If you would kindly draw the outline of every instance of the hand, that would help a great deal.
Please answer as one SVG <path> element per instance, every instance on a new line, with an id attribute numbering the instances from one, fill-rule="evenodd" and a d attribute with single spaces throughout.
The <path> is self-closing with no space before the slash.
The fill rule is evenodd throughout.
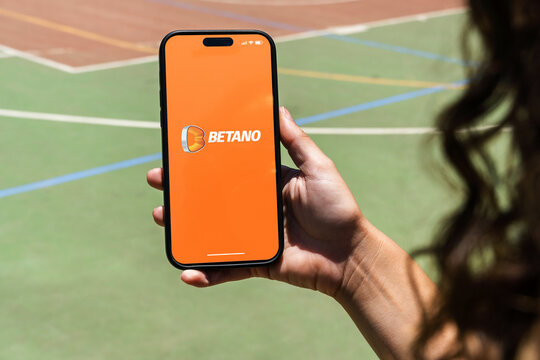
<path id="1" fill-rule="evenodd" d="M 280 125 L 281 141 L 299 170 L 282 166 L 284 217 L 284 247 L 282 258 L 269 266 L 202 270 L 185 270 L 180 277 L 188 284 L 203 287 L 254 277 L 262 277 L 282 281 L 294 285 L 320 291 L 333 297 L 343 306 L 381 359 L 411 359 L 411 349 L 426 313 L 437 297 L 437 287 L 415 262 L 398 245 L 368 222 L 359 209 L 351 193 L 332 162 L 296 124 L 286 108 L 280 108 Z M 430 348 L 428 358 L 439 358 L 442 350 L 452 349 L 456 342 L 456 330 L 450 327 L 440 333 Z M 147 173 L 148 184 L 162 190 L 162 169 L 153 169 Z M 163 206 L 153 210 L 154 221 L 163 226 Z"/>
<path id="2" fill-rule="evenodd" d="M 284 208 L 284 248 L 282 257 L 275 263 L 267 266 L 246 268 L 230 268 L 202 270 L 184 270 L 180 278 L 188 284 L 200 287 L 204 287 L 252 277 L 262 277 L 286 282 L 293 285 L 317 290 L 334 297 L 341 291 L 346 281 L 345 276 L 347 264 L 364 235 L 363 226 L 364 218 L 356 203 L 352 194 L 332 162 L 296 124 L 287 109 L 280 107 L 280 125 L 281 141 L 299 170 L 282 166 L 282 192 Z M 149 171 L 147 175 L 148 182 L 152 187 L 162 190 L 162 169 L 158 168 Z M 163 226 L 163 205 L 153 210 L 153 216 L 157 224 Z"/>

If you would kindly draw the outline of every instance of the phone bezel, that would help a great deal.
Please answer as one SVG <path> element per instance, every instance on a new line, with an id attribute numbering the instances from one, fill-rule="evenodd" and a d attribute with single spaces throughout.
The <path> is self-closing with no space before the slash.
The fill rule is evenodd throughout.
<path id="1" fill-rule="evenodd" d="M 279 106 L 277 84 L 277 60 L 275 43 L 271 37 L 265 32 L 258 30 L 177 30 L 171 32 L 164 37 L 160 45 L 159 52 L 160 104 L 160 116 L 162 140 L 162 157 L 163 171 L 165 236 L 166 254 L 169 261 L 174 267 L 181 269 L 228 267 L 253 266 L 267 265 L 279 259 L 283 251 L 284 241 L 283 216 L 281 173 L 280 141 L 279 124 Z M 170 209 L 169 176 L 167 104 L 165 50 L 166 44 L 168 40 L 175 36 L 192 35 L 237 35 L 240 34 L 256 34 L 264 36 L 269 42 L 271 50 L 272 83 L 275 157 L 278 222 L 278 237 L 279 247 L 277 252 L 272 258 L 260 260 L 201 263 L 186 264 L 178 262 L 173 256 L 171 248 L 171 234 L 170 230 L 171 226 L 169 207 Z"/>

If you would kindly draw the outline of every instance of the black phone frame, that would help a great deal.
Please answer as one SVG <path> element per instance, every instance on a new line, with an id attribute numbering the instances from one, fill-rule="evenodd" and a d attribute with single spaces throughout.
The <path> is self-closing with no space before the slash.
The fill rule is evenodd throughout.
<path id="1" fill-rule="evenodd" d="M 164 201 L 165 245 L 167 258 L 173 266 L 182 270 L 227 267 L 239 267 L 268 265 L 278 260 L 283 252 L 284 242 L 283 211 L 282 197 L 280 144 L 278 87 L 276 46 L 272 38 L 265 32 L 258 30 L 177 30 L 171 32 L 164 37 L 160 44 L 159 53 L 160 103 L 160 117 L 162 140 L 162 154 Z M 277 253 L 270 259 L 247 261 L 239 261 L 185 264 L 179 262 L 172 256 L 171 243 L 170 200 L 169 185 L 169 173 L 167 103 L 165 51 L 167 41 L 174 36 L 191 35 L 207 35 L 211 36 L 220 35 L 237 35 L 240 34 L 255 34 L 264 36 L 269 42 L 271 50 L 271 63 L 273 104 L 275 161 L 276 173 L 276 183 L 278 219 L 278 235 L 279 247 Z"/>

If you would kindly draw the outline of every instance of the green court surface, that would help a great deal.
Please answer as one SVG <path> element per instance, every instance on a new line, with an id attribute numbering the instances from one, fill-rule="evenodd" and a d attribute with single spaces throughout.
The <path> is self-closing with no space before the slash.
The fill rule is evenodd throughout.
<path id="1" fill-rule="evenodd" d="M 53 186 L 2 197 L 0 211 L 0 359 L 347 359 L 367 359 L 376 357 L 340 305 L 323 295 L 258 278 L 207 289 L 193 289 L 181 283 L 179 271 L 170 266 L 165 256 L 163 231 L 152 222 L 151 210 L 162 202 L 162 195 L 146 186 L 145 170 L 160 165 L 160 160 Z M 455 200 L 434 174 L 437 170 L 429 164 L 435 147 L 426 143 L 426 135 L 321 135 L 313 135 L 313 139 L 335 162 L 367 217 L 408 251 L 427 244 L 441 216 Z M 80 74 L 68 74 L 17 58 L 0 58 L 0 109 L 151 121 L 159 122 L 157 62 Z M 159 130 L 0 117 L 2 173 L 0 190 L 156 153 L 161 150 Z M 277 44 L 279 67 L 320 72 L 393 79 L 451 83 L 466 76 L 461 65 L 320 37 Z M 320 79 L 281 74 L 279 78 L 280 101 L 298 119 L 422 89 Z M 452 89 L 308 124 L 309 127 L 358 128 L 430 127 L 437 112 L 461 91 Z M 465 15 L 461 14 L 377 28 L 349 37 L 381 42 L 460 59 L 459 38 Z M 291 164 L 283 150 L 284 163 Z"/>

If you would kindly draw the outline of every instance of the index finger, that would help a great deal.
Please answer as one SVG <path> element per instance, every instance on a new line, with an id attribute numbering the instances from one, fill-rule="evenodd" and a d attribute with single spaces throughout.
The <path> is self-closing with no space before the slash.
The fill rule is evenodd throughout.
<path id="1" fill-rule="evenodd" d="M 149 185 L 159 190 L 163 190 L 163 169 L 161 168 L 155 168 L 148 171 L 147 176 L 147 181 Z"/>

